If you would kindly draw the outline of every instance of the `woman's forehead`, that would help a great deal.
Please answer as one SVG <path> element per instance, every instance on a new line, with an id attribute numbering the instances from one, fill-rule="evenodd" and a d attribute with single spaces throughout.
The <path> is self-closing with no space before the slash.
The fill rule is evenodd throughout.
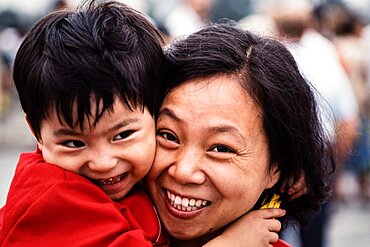
<path id="1" fill-rule="evenodd" d="M 219 105 L 235 107 L 239 105 L 246 104 L 256 104 L 252 98 L 247 91 L 235 77 L 229 76 L 221 76 L 217 75 L 212 77 L 192 79 L 193 80 L 186 81 L 179 86 L 174 89 L 168 94 L 164 103 L 168 102 L 170 100 L 178 100 L 187 101 L 192 104 L 197 103 L 197 104 L 212 105 L 216 106 Z"/>
<path id="2" fill-rule="evenodd" d="M 263 130 L 261 109 L 240 84 L 239 82 L 228 77 L 212 77 L 214 78 L 200 79 L 186 82 L 171 92 L 166 98 L 160 110 L 159 119 L 167 116 L 183 123 L 188 123 L 192 122 L 193 126 L 198 125 L 204 129 L 217 128 L 220 126 L 232 126 L 239 130 L 246 135 L 252 131 Z"/>

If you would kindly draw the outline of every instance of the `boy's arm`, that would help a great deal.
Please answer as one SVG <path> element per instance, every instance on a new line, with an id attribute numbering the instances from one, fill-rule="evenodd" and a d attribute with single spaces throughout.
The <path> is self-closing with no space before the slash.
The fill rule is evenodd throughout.
<path id="1" fill-rule="evenodd" d="M 77 245 L 86 246 L 139 246 L 152 246 L 152 243 L 146 239 L 144 232 L 140 229 L 135 229 L 131 223 L 124 217 L 119 208 L 116 207 L 113 202 L 108 200 L 104 195 L 100 195 L 93 185 L 71 182 L 57 184 L 44 193 L 39 199 L 29 205 L 27 211 L 20 215 L 13 211 L 13 216 L 18 217 L 14 223 L 6 234 L 2 236 L 3 246 L 11 245 L 22 246 L 29 246 L 30 243 L 36 243 L 41 246 L 73 246 Z M 4 225 L 10 222 L 5 220 Z M 6 217 L 12 217 L 9 213 Z"/>
<path id="2" fill-rule="evenodd" d="M 277 241 L 279 237 L 277 233 L 281 228 L 281 224 L 276 218 L 281 217 L 285 215 L 285 210 L 276 208 L 274 209 L 262 209 L 249 212 L 236 221 L 229 225 L 225 231 L 220 235 L 204 245 L 204 247 L 231 246 L 260 247 L 270 246 Z"/>
<path id="3" fill-rule="evenodd" d="M 96 246 L 138 246 L 153 246 L 147 238 L 147 233 L 142 230 L 134 218 L 130 218 L 130 209 L 119 203 L 113 201 L 101 190 L 87 180 L 74 173 L 67 172 L 57 167 L 44 163 L 33 154 L 22 157 L 9 191 L 6 205 L 3 209 L 3 225 L 0 231 L 0 243 L 4 246 L 28 246 L 33 243 L 42 246 L 73 246 L 77 245 Z"/>

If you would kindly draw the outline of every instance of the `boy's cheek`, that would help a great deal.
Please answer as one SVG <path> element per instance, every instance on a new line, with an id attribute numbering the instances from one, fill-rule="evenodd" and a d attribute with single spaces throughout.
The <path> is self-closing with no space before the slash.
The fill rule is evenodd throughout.
<path id="1" fill-rule="evenodd" d="M 157 145 L 156 147 L 156 151 L 154 161 L 152 166 L 147 176 L 148 180 L 154 180 L 161 175 L 161 174 L 167 167 L 169 162 L 170 155 L 163 151 L 161 146 Z"/>
<path id="2" fill-rule="evenodd" d="M 154 162 L 153 162 L 151 167 L 150 167 L 149 171 L 146 175 L 144 179 L 145 181 L 149 181 L 152 180 L 155 176 L 156 172 L 156 168 L 155 167 Z"/>
<path id="3" fill-rule="evenodd" d="M 49 148 L 46 146 L 41 143 L 43 142 L 38 142 L 37 145 L 41 152 L 44 160 L 47 163 L 55 165 L 63 169 L 71 171 L 72 170 L 73 170 L 68 164 L 69 161 L 65 159 L 66 158 L 58 154 L 56 151 L 50 150 L 50 146 Z"/>
<path id="4" fill-rule="evenodd" d="M 42 152 L 43 145 L 39 142 L 37 142 L 37 148 Z"/>
<path id="5" fill-rule="evenodd" d="M 158 178 L 159 174 L 158 164 L 157 166 L 155 160 L 157 159 L 155 158 L 154 157 L 154 162 L 153 162 L 151 167 L 149 171 L 145 177 L 144 179 L 146 183 L 150 183 L 154 181 L 157 176 Z"/>
<path id="6" fill-rule="evenodd" d="M 42 143 L 39 142 L 37 145 L 40 150 L 42 154 L 43 158 L 45 161 L 46 162 L 50 164 L 56 164 L 55 158 L 56 159 L 55 155 L 51 155 L 53 154 L 46 148 L 45 147 Z"/>

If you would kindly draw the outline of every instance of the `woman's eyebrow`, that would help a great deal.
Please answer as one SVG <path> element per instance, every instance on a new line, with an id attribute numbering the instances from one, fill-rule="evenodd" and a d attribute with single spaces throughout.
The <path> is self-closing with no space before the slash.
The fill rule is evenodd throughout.
<path id="1" fill-rule="evenodd" d="M 165 116 L 166 116 L 175 120 L 176 121 L 180 121 L 178 122 L 182 121 L 173 111 L 165 107 L 166 108 L 162 108 L 164 109 L 160 110 L 158 117 L 159 118 Z"/>
<path id="2" fill-rule="evenodd" d="M 246 139 L 242 134 L 236 127 L 228 125 L 219 125 L 217 126 L 216 126 L 209 128 L 210 133 L 216 134 L 219 133 L 229 133 L 235 136 L 239 137 L 244 140 L 246 140 Z"/>
<path id="3" fill-rule="evenodd" d="M 208 127 L 208 131 L 213 134 L 222 133 L 229 133 L 235 136 L 239 137 L 245 141 L 246 139 L 239 130 L 235 127 L 230 125 L 225 124 L 221 124 L 219 125 L 210 127 L 209 129 Z M 175 121 L 182 122 L 183 120 L 176 115 L 172 110 L 166 107 L 159 112 L 159 116 L 158 118 L 165 116 L 175 120 Z"/>

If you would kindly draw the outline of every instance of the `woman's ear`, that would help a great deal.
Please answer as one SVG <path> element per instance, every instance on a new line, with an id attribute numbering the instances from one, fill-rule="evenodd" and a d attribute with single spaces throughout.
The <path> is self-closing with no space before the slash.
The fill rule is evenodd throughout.
<path id="1" fill-rule="evenodd" d="M 280 177 L 280 170 L 277 163 L 274 163 L 270 169 L 269 172 L 269 180 L 266 189 L 273 187 L 278 181 Z"/>

